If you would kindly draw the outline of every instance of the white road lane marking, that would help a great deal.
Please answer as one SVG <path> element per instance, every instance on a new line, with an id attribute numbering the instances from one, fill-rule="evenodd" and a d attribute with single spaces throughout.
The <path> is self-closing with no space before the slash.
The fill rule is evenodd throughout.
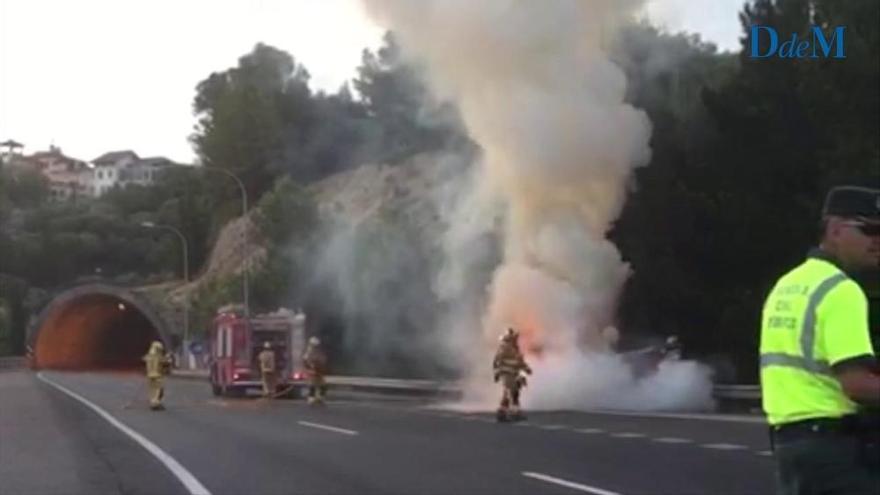
<path id="1" fill-rule="evenodd" d="M 762 450 L 764 451 L 760 451 L 756 452 L 756 455 L 767 457 L 769 457 L 773 455 L 772 451 L 766 450 Z"/>
<path id="2" fill-rule="evenodd" d="M 619 493 L 603 489 L 550 476 L 539 473 L 531 472 L 521 472 L 523 476 L 570 488 L 597 495 L 620 495 Z"/>
<path id="3" fill-rule="evenodd" d="M 577 429 L 573 431 L 584 434 L 594 434 L 603 433 L 604 431 L 603 429 L 595 428 L 580 428 L 582 429 Z"/>
<path id="4" fill-rule="evenodd" d="M 357 431 L 350 430 L 322 424 L 303 421 L 298 421 L 298 424 L 308 427 L 325 430 L 348 435 L 358 435 Z"/>
<path id="5" fill-rule="evenodd" d="M 660 443 L 677 444 L 681 444 L 692 443 L 693 441 L 689 439 L 674 437 L 659 437 L 661 438 L 656 438 L 651 441 Z"/>
<path id="6" fill-rule="evenodd" d="M 565 429 L 568 427 L 565 425 L 541 425 L 540 428 L 547 430 L 558 430 Z"/>
<path id="7" fill-rule="evenodd" d="M 622 432 L 620 433 L 615 433 L 611 434 L 612 437 L 619 438 L 642 438 L 646 436 L 645 434 L 632 432 Z"/>
<path id="8" fill-rule="evenodd" d="M 706 444 L 700 446 L 708 449 L 723 450 L 744 450 L 749 448 L 743 445 L 724 443 L 718 443 L 714 444 Z"/>
<path id="9" fill-rule="evenodd" d="M 594 414 L 615 416 L 638 417 L 668 419 L 681 419 L 711 421 L 730 422 L 762 424 L 767 424 L 766 417 L 759 415 L 741 415 L 727 414 L 705 413 L 675 413 L 653 412 L 639 412 L 608 410 L 591 410 L 583 412 L 590 414 Z"/>
<path id="10" fill-rule="evenodd" d="M 172 457 L 152 442 L 111 415 L 103 409 L 80 395 L 46 377 L 41 372 L 37 374 L 37 378 L 80 402 L 92 410 L 115 427 L 127 435 L 149 452 L 171 471 L 174 476 L 181 482 L 192 495 L 211 495 L 209 490 L 203 485 L 184 467 Z"/>

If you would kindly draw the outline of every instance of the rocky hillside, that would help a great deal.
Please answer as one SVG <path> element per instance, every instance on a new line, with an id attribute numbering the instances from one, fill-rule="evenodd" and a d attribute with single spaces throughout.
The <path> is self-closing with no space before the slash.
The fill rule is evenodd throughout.
<path id="1" fill-rule="evenodd" d="M 359 224 L 383 213 L 391 215 L 407 227 L 414 228 L 427 239 L 434 239 L 441 228 L 435 195 L 437 187 L 445 181 L 450 171 L 450 167 L 438 164 L 438 156 L 426 154 L 417 156 L 405 163 L 397 166 L 365 165 L 348 172 L 337 174 L 315 184 L 310 189 L 317 199 L 320 216 L 323 222 L 348 222 Z"/>
<path id="2" fill-rule="evenodd" d="M 437 156 L 420 155 L 403 164 L 392 166 L 370 164 L 329 177 L 310 186 L 309 191 L 314 194 L 322 226 L 343 223 L 359 224 L 381 215 L 389 215 L 417 232 L 419 238 L 432 247 L 436 246 L 437 235 L 442 228 L 434 196 L 435 186 L 442 182 L 449 171 L 448 167 L 437 166 Z M 252 219 L 256 211 L 252 210 L 247 219 L 240 217 L 233 220 L 222 229 L 202 272 L 191 276 L 191 283 L 142 288 L 154 299 L 165 299 L 161 304 L 180 309 L 187 293 L 194 294 L 202 287 L 216 280 L 240 273 L 244 265 L 244 253 L 247 252 L 253 272 L 266 260 L 266 245 Z M 248 246 L 245 251 L 243 231 L 246 225 L 248 229 Z"/>

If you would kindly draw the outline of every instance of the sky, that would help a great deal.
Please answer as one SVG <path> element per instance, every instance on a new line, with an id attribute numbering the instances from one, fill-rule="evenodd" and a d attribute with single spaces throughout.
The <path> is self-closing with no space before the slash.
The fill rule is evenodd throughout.
<path id="1" fill-rule="evenodd" d="M 130 149 L 142 156 L 165 156 L 182 163 L 195 160 L 188 138 L 195 122 L 191 108 L 196 85 L 211 73 L 232 67 L 260 41 L 288 52 L 311 73 L 311 89 L 333 92 L 354 76 L 364 48 L 378 48 L 384 29 L 371 23 L 356 0 L 0 0 L 0 142 L 10 138 L 25 144 L 25 153 L 46 149 L 53 143 L 66 154 L 89 162 L 106 151 Z M 648 0 L 645 10 L 651 21 L 671 31 L 693 31 L 724 49 L 737 49 L 740 30 L 737 13 L 745 0 Z"/>

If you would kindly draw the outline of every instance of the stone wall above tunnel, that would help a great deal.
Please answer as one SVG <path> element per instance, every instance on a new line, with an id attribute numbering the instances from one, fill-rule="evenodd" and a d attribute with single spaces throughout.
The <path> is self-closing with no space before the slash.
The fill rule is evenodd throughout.
<path id="1" fill-rule="evenodd" d="M 55 297 L 40 313 L 31 329 L 29 340 L 33 367 L 41 369 L 128 369 L 142 366 L 141 358 L 146 352 L 150 342 L 157 339 L 163 341 L 168 349 L 171 342 L 167 325 L 149 303 L 128 290 L 107 284 L 90 284 L 69 289 Z"/>

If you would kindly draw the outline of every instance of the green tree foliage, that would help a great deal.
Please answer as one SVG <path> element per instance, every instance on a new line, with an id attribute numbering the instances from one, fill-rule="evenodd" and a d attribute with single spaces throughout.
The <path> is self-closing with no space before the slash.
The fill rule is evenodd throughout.
<path id="1" fill-rule="evenodd" d="M 242 291 L 242 278 L 238 276 L 231 276 L 213 280 L 211 283 L 202 285 L 196 294 L 194 294 L 190 302 L 191 306 L 190 316 L 191 320 L 191 330 L 194 336 L 206 334 L 216 313 L 217 309 L 232 302 L 241 301 Z"/>
<path id="2" fill-rule="evenodd" d="M 413 62 L 404 60 L 399 46 L 391 32 L 385 34 L 383 46 L 375 53 L 364 49 L 361 65 L 358 69 L 358 77 L 353 82 L 365 105 L 369 116 L 377 123 L 379 133 L 376 159 L 393 163 L 398 162 L 416 153 L 441 149 L 454 145 L 460 146 L 469 142 L 460 131 L 461 125 L 456 109 L 450 104 L 435 101 L 431 96 L 420 75 L 423 68 Z"/>
<path id="3" fill-rule="evenodd" d="M 227 212 L 222 209 L 222 200 L 214 193 L 218 188 L 218 180 L 232 181 L 219 174 L 207 174 L 195 167 L 176 167 L 161 174 L 156 184 L 147 191 L 160 201 L 157 208 L 130 213 L 132 220 L 146 219 L 177 228 L 186 237 L 188 244 L 189 263 L 191 276 L 195 275 L 205 263 L 215 240 L 226 220 L 241 214 L 237 204 Z M 179 251 L 176 238 L 173 238 L 176 250 L 172 259 L 176 261 L 169 265 L 181 269 L 177 273 L 182 273 Z M 166 255 L 162 258 L 166 261 L 170 258 Z"/>
<path id="4" fill-rule="evenodd" d="M 311 106 L 308 72 L 287 53 L 263 44 L 258 44 L 251 53 L 240 58 L 237 66 L 222 72 L 212 74 L 198 85 L 193 108 L 198 120 L 195 133 L 191 138 L 197 153 L 204 166 L 223 168 L 241 177 L 251 197 L 256 198 L 271 186 L 276 171 L 272 169 L 278 162 L 283 150 L 282 134 L 286 129 L 306 127 L 311 118 Z"/>
<path id="5" fill-rule="evenodd" d="M 153 271 L 159 271 L 158 260 L 150 263 L 153 246 L 148 233 L 142 228 L 127 221 L 111 209 L 98 204 L 86 205 L 73 205 L 53 203 L 25 213 L 21 230 L 16 235 L 8 250 L 8 264 L 4 263 L 3 271 L 26 279 L 33 285 L 46 288 L 60 287 L 71 284 L 81 277 L 99 274 L 105 277 L 112 277 L 129 272 L 145 275 Z"/>
<path id="6" fill-rule="evenodd" d="M 112 279 L 120 277 L 129 283 L 143 283 L 167 271 L 183 277 L 180 240 L 168 231 L 141 227 L 140 222 L 148 221 L 177 228 L 185 235 L 189 244 L 190 263 L 194 273 L 207 256 L 211 242 L 211 221 L 212 198 L 208 194 L 209 189 L 200 173 L 195 169 L 180 167 L 167 170 L 153 186 L 130 186 L 112 190 L 99 199 L 69 202 L 44 202 L 35 207 L 19 208 L 15 216 L 4 219 L 0 231 L 0 272 L 20 277 L 33 286 L 50 289 L 69 285 L 84 277 L 99 276 Z"/>
<path id="7" fill-rule="evenodd" d="M 380 131 L 377 121 L 369 116 L 363 104 L 353 99 L 347 84 L 335 94 L 330 95 L 319 93 L 312 99 L 314 120 L 305 133 L 305 137 L 299 140 L 285 139 L 286 146 L 283 161 L 283 167 L 289 176 L 302 183 L 309 183 L 374 160 L 378 155 L 378 138 Z"/>
<path id="8" fill-rule="evenodd" d="M 670 88 L 684 88 L 691 105 L 678 109 L 668 106 L 681 99 L 657 80 L 644 85 L 644 75 L 632 72 L 638 88 L 631 98 L 647 110 L 654 124 L 652 164 L 637 172 L 635 189 L 613 234 L 637 272 L 626 289 L 620 315 L 631 327 L 684 335 L 685 344 L 698 354 L 726 353 L 739 359 L 740 379 L 755 379 L 757 339 L 761 304 L 775 278 L 800 261 L 814 241 L 822 196 L 829 184 L 845 177 L 875 173 L 878 168 L 878 67 L 880 56 L 877 35 L 878 2 L 841 2 L 814 0 L 756 0 L 746 5 L 740 19 L 744 28 L 743 48 L 735 65 L 694 43 L 687 64 L 672 65 Z M 758 24 L 776 27 L 783 37 L 794 31 L 805 37 L 813 23 L 823 26 L 847 25 L 847 59 L 749 59 L 749 25 Z M 648 88 L 668 96 L 668 103 L 651 96 Z"/>
<path id="9" fill-rule="evenodd" d="M 27 300 L 30 290 L 28 283 L 23 279 L 0 272 L 0 320 L 0 356 L 6 354 L 23 355 L 25 345 L 25 330 L 27 319 Z"/>
<path id="10" fill-rule="evenodd" d="M 880 3 L 872 0 L 854 0 L 846 2 L 831 0 L 816 0 L 809 5 L 813 15 L 812 22 L 821 26 L 828 32 L 835 26 L 846 26 L 845 44 L 848 58 L 844 61 L 823 58 L 799 62 L 796 66 L 801 76 L 801 83 L 798 87 L 799 98 L 804 102 L 809 120 L 817 129 L 817 159 L 824 183 L 857 175 L 876 173 L 880 168 L 880 92 L 877 85 L 880 80 L 880 31 Z"/>
<path id="11" fill-rule="evenodd" d="M 246 184 L 251 198 L 255 200 L 271 188 L 275 179 L 286 175 L 302 183 L 307 183 L 371 159 L 378 127 L 361 103 L 354 100 L 346 84 L 336 94 L 312 93 L 308 86 L 309 78 L 308 71 L 284 51 L 259 43 L 253 51 L 240 59 L 236 67 L 213 74 L 199 84 L 193 107 L 199 122 L 191 139 L 204 166 L 223 168 L 240 176 Z"/>
<path id="12" fill-rule="evenodd" d="M 0 222 L 15 208 L 32 208 L 45 203 L 49 196 L 49 188 L 47 179 L 37 171 L 29 168 L 22 168 L 18 169 L 5 166 L 0 168 Z"/>
<path id="13" fill-rule="evenodd" d="M 316 204 L 309 192 L 287 177 L 278 181 L 271 192 L 263 196 L 254 220 L 261 234 L 268 242 L 267 259 L 254 276 L 252 301 L 257 310 L 264 311 L 285 307 L 299 306 L 304 284 L 303 277 L 308 270 L 303 269 L 304 257 L 309 250 L 313 248 L 314 236 L 318 222 Z"/>
<path id="14" fill-rule="evenodd" d="M 3 356 L 11 354 L 11 328 L 9 315 L 8 304 L 4 299 L 0 298 L 0 356 Z"/>
<path id="15" fill-rule="evenodd" d="M 264 196 L 258 205 L 254 220 L 263 236 L 277 246 L 284 246 L 291 242 L 302 242 L 311 234 L 318 220 L 315 200 L 308 191 L 288 178 L 283 178 L 276 183 L 272 191 Z"/>

